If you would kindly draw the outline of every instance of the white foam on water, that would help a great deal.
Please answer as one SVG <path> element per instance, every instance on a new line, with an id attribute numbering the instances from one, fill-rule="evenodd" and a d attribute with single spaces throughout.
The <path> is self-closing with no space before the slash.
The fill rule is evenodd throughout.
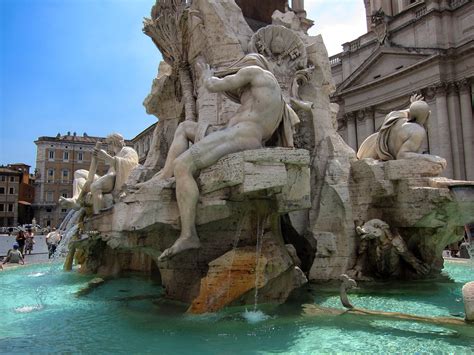
<path id="1" fill-rule="evenodd" d="M 36 272 L 38 273 L 33 273 L 26 276 L 30 277 L 39 277 L 45 275 L 45 273 L 43 272 Z"/>
<path id="2" fill-rule="evenodd" d="M 42 308 L 43 310 L 43 306 L 39 305 L 36 305 L 32 306 L 24 306 L 16 308 L 15 307 L 15 312 L 20 313 L 28 313 L 41 310 Z"/>
<path id="3" fill-rule="evenodd" d="M 270 316 L 266 314 L 259 310 L 253 311 L 248 311 L 247 308 L 243 314 L 242 314 L 244 318 L 248 323 L 253 324 L 258 323 L 262 321 L 266 320 L 270 318 Z"/>

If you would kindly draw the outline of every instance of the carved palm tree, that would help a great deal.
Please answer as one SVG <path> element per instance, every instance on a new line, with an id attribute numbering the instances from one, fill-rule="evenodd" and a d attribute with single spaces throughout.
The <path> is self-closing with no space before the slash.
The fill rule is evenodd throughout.
<path id="1" fill-rule="evenodd" d="M 151 11 L 151 18 L 145 18 L 144 23 L 143 32 L 150 37 L 161 52 L 165 61 L 173 68 L 173 76 L 177 82 L 179 78 L 179 85 L 176 86 L 178 90 L 177 95 L 182 97 L 184 101 L 185 115 L 185 119 L 195 121 L 196 119 L 196 104 L 194 96 L 194 89 L 188 59 L 188 49 L 189 37 L 187 20 L 188 16 L 188 4 L 191 1 L 181 0 L 157 0 Z"/>

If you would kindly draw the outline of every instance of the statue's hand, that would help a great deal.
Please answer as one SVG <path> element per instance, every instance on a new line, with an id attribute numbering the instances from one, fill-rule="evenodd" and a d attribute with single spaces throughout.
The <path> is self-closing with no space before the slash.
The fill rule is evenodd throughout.
<path id="1" fill-rule="evenodd" d="M 113 159 L 105 150 L 101 149 L 99 151 L 98 149 L 97 156 L 98 158 L 107 162 L 110 162 L 111 159 Z"/>
<path id="2" fill-rule="evenodd" d="M 425 275 L 429 273 L 430 269 L 430 267 L 426 264 L 419 261 L 417 263 L 413 264 L 413 268 L 415 269 L 418 274 Z"/>
<path id="3" fill-rule="evenodd" d="M 413 94 L 410 98 L 410 102 L 412 103 L 416 101 L 423 101 L 424 99 L 425 98 L 421 95 L 417 94 Z"/>
<path id="4" fill-rule="evenodd" d="M 196 67 L 199 80 L 199 86 L 204 86 L 207 80 L 213 76 L 213 72 L 210 68 L 209 64 L 206 63 L 202 61 L 198 61 L 196 64 Z"/>

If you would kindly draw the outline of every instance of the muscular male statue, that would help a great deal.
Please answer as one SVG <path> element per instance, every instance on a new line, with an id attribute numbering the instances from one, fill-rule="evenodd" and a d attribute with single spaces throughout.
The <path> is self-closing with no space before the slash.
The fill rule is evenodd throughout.
<path id="1" fill-rule="evenodd" d="M 73 190 L 73 198 L 68 198 L 60 197 L 59 204 L 65 208 L 79 209 L 86 194 L 90 192 L 92 196 L 92 201 L 94 214 L 98 214 L 103 206 L 103 194 L 115 192 L 119 191 L 127 179 L 132 169 L 138 165 L 138 155 L 134 149 L 126 146 L 123 138 L 119 133 L 114 133 L 106 137 L 106 142 L 113 155 L 108 154 L 104 149 L 94 148 L 93 155 L 94 159 L 102 159 L 110 167 L 108 171 L 104 176 L 100 177 L 94 174 L 92 181 L 88 181 L 89 171 L 82 169 L 75 171 L 74 175 Z"/>
<path id="2" fill-rule="evenodd" d="M 417 95 L 412 95 L 410 109 L 390 112 L 386 117 L 379 131 L 366 138 L 358 150 L 357 155 L 358 159 L 371 158 L 379 160 L 412 159 L 419 158 L 441 165 L 443 169 L 446 167 L 446 160 L 436 155 L 424 154 L 419 153 L 423 142 L 426 138 L 426 131 L 424 127 L 430 115 L 429 107 L 422 97 Z"/>
<path id="3" fill-rule="evenodd" d="M 208 132 L 209 127 L 201 125 L 195 122 L 185 121 L 178 126 L 174 139 L 170 147 L 165 166 L 152 180 L 166 179 L 175 176 L 177 202 L 180 213 L 181 223 L 181 234 L 172 246 L 163 252 L 159 260 L 164 261 L 183 251 L 200 248 L 200 244 L 195 225 L 196 210 L 199 194 L 198 186 L 193 176 L 197 171 L 213 164 L 219 159 L 228 154 L 245 150 L 260 148 L 262 144 L 271 138 L 280 126 L 282 133 L 280 138 L 283 146 L 293 146 L 292 136 L 294 127 L 299 121 L 297 115 L 284 101 L 280 87 L 275 77 L 269 69 L 268 63 L 264 57 L 258 54 L 248 54 L 225 70 L 213 76 L 208 66 L 198 64 L 202 85 L 211 92 L 224 92 L 228 97 L 241 104 L 236 113 L 224 128 Z M 195 143 L 189 148 L 190 141 Z"/>

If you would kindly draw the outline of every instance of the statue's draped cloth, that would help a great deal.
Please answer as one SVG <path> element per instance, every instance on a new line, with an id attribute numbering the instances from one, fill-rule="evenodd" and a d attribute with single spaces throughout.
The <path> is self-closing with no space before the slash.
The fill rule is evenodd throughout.
<path id="1" fill-rule="evenodd" d="M 379 159 L 386 161 L 387 160 L 393 160 L 397 158 L 390 152 L 389 145 L 389 139 L 391 131 L 394 126 L 399 123 L 401 124 L 408 121 L 408 110 L 403 110 L 401 111 L 393 111 L 388 114 L 384 120 L 382 125 L 378 133 L 377 139 L 377 143 L 375 147 Z"/>
<path id="2" fill-rule="evenodd" d="M 369 158 L 384 160 L 393 160 L 397 158 L 390 152 L 389 143 L 389 138 L 393 127 L 398 124 L 402 124 L 408 121 L 408 110 L 403 110 L 399 111 L 391 111 L 385 118 L 379 131 L 371 135 L 365 140 L 363 142 L 359 148 L 357 155 L 358 159 Z"/>
<path id="3" fill-rule="evenodd" d="M 123 147 L 119 153 L 114 157 L 115 165 L 108 170 L 110 171 L 115 171 L 115 182 L 113 192 L 114 195 L 118 193 L 128 178 L 131 172 L 139 163 L 138 155 L 134 149 L 130 147 Z"/>

